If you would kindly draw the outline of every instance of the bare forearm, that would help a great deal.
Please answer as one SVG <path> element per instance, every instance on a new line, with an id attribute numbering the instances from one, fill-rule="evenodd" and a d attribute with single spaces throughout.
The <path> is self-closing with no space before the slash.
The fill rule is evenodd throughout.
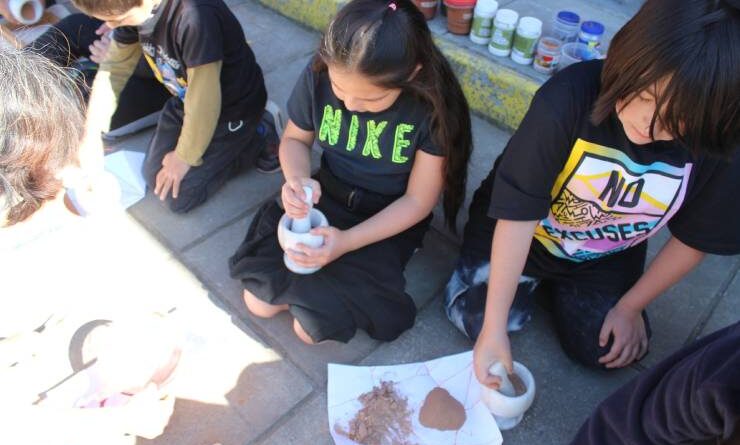
<path id="1" fill-rule="evenodd" d="M 283 173 L 286 180 L 292 178 L 308 178 L 311 174 L 311 168 L 310 147 L 301 141 L 288 137 L 283 137 L 280 144 L 279 151 L 280 162 Z"/>
<path id="2" fill-rule="evenodd" d="M 636 311 L 641 311 L 652 301 L 680 280 L 701 262 L 705 255 L 700 251 L 688 246 L 672 236 L 655 258 L 641 277 L 629 291 L 622 297 L 619 304 Z"/>
<path id="3" fill-rule="evenodd" d="M 393 236 L 411 227 L 429 215 L 435 203 L 424 202 L 412 196 L 404 195 L 377 214 L 370 218 L 346 231 L 349 241 L 351 250 L 356 250 L 368 245 Z"/>
<path id="4" fill-rule="evenodd" d="M 488 290 L 483 329 L 505 329 L 508 319 L 508 315 L 529 251 L 537 221 L 520 221 L 498 220 L 492 243 Z"/>

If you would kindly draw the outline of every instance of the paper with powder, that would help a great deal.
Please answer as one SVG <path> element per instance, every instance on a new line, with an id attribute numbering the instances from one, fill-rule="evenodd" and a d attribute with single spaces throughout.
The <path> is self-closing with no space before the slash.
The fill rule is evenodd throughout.
<path id="1" fill-rule="evenodd" d="M 114 175 L 118 181 L 121 191 L 121 198 L 120 203 L 123 208 L 127 208 L 139 201 L 145 196 L 146 190 L 146 184 L 141 172 L 145 154 L 139 152 L 124 150 L 105 155 L 105 170 Z"/>
<path id="2" fill-rule="evenodd" d="M 339 445 L 360 445 L 339 432 L 346 429 L 362 405 L 358 399 L 362 394 L 370 391 L 384 381 L 392 381 L 398 393 L 407 399 L 411 412 L 413 432 L 407 440 L 418 445 L 502 445 L 502 437 L 493 417 L 481 399 L 481 387 L 473 373 L 471 351 L 424 362 L 403 365 L 362 367 L 333 364 L 328 364 L 328 380 L 327 397 L 329 428 L 335 443 Z M 419 411 L 428 393 L 437 387 L 444 388 L 463 405 L 466 411 L 465 423 L 458 431 L 442 431 L 425 427 L 419 423 Z"/>

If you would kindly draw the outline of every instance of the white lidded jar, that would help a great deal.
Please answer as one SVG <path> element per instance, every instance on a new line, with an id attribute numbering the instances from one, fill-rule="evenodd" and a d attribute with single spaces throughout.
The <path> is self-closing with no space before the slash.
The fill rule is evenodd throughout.
<path id="1" fill-rule="evenodd" d="M 493 24 L 492 36 L 488 48 L 489 52 L 496 56 L 507 57 L 510 53 L 517 22 L 519 18 L 519 14 L 515 11 L 510 9 L 500 9 L 496 14 Z"/>
<path id="2" fill-rule="evenodd" d="M 498 2 L 495 0 L 478 0 L 475 7 L 471 31 L 469 36 L 471 41 L 477 44 L 486 44 L 490 41 L 492 32 L 494 18 L 498 7 Z"/>
<path id="3" fill-rule="evenodd" d="M 515 33 L 512 51 L 511 52 L 511 59 L 518 64 L 526 65 L 531 64 L 534 58 L 535 49 L 538 41 L 542 33 L 542 21 L 534 17 L 523 17 L 519 22 Z"/>

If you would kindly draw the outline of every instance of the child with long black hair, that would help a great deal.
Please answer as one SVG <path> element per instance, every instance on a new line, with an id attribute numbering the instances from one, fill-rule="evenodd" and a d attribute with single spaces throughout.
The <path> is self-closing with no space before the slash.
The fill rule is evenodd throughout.
<path id="1" fill-rule="evenodd" d="M 691 271 L 707 253 L 728 255 L 740 253 L 740 160 L 734 151 L 740 142 L 740 9 L 738 0 L 647 0 L 637 14 L 615 35 L 605 61 L 582 62 L 567 68 L 547 82 L 536 94 L 526 116 L 474 196 L 459 263 L 446 289 L 445 303 L 449 319 L 475 342 L 475 371 L 479 381 L 496 387 L 497 379 L 487 373 L 490 366 L 500 360 L 510 371 L 512 360 L 507 331 L 520 329 L 531 313 L 532 291 L 540 281 L 548 282 L 552 298 L 554 324 L 563 349 L 574 360 L 589 367 L 614 368 L 627 366 L 647 354 L 650 331 L 644 309 L 648 304 Z M 644 273 L 647 239 L 667 225 L 672 236 Z"/>
<path id="2" fill-rule="evenodd" d="M 274 202 L 259 210 L 244 241 L 230 261 L 231 276 L 243 281 L 245 304 L 254 315 L 268 318 L 288 309 L 293 316 L 295 333 L 307 344 L 330 339 L 345 342 L 352 338 L 359 327 L 378 340 L 391 341 L 413 325 L 417 308 L 405 290 L 404 268 L 429 227 L 433 207 L 444 189 L 444 207 L 447 221 L 451 225 L 464 198 L 466 171 L 472 143 L 468 105 L 450 66 L 434 43 L 424 17 L 409 0 L 353 0 L 342 9 L 328 27 L 314 61 L 303 72 L 288 103 L 289 122 L 280 146 L 280 159 L 286 181 L 282 189 L 282 205 L 291 218 L 307 215 L 303 186 L 311 186 L 316 206 L 327 216 L 331 227 L 312 230 L 325 238 L 321 248 L 300 247 L 297 251 L 287 251 L 288 257 L 302 267 L 324 267 L 311 275 L 297 275 L 286 269 L 276 235 L 278 221 L 284 211 Z M 316 139 L 324 149 L 319 175 L 311 179 L 310 148 Z"/>

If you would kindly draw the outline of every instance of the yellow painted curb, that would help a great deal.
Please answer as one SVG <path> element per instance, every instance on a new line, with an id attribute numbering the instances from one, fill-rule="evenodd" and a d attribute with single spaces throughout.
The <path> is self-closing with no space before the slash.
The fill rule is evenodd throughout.
<path id="1" fill-rule="evenodd" d="M 258 0 L 261 4 L 278 12 L 304 25 L 312 28 L 322 33 L 339 10 L 347 1 L 345 0 Z"/>
<path id="2" fill-rule="evenodd" d="M 511 69 L 496 63 L 493 59 L 474 52 L 438 37 L 435 37 L 435 42 L 453 66 L 471 109 L 503 127 L 512 131 L 517 128 L 527 110 L 534 94 L 539 87 L 538 83 Z"/>
<path id="3" fill-rule="evenodd" d="M 537 82 L 511 69 L 496 63 L 493 59 L 469 50 L 439 37 L 435 37 L 435 42 L 451 63 L 457 75 L 472 110 L 508 130 L 516 129 L 527 110 L 532 97 L 539 86 Z M 323 31 L 340 8 L 345 4 L 347 0 L 258 0 L 264 5 L 304 25 L 319 31 Z"/>

